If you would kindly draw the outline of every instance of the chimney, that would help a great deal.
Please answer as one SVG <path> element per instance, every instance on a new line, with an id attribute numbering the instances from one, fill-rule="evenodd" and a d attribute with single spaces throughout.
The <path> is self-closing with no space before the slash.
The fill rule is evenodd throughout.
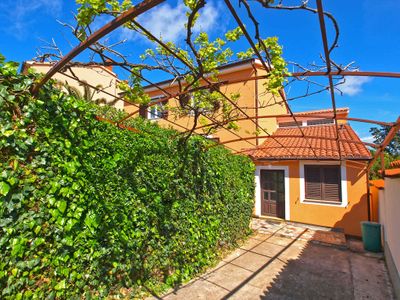
<path id="1" fill-rule="evenodd" d="M 113 69 L 112 60 L 108 59 L 105 61 L 105 68 L 112 72 L 113 72 Z"/>

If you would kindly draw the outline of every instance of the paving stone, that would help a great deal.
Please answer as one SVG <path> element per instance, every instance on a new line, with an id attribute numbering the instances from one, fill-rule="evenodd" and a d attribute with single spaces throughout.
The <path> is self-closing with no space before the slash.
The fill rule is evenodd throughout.
<path id="1" fill-rule="evenodd" d="M 297 259 L 288 260 L 281 269 L 267 288 L 263 299 L 353 299 L 352 282 L 348 257 L 345 252 L 334 248 L 315 245 L 307 245 L 301 254 Z M 332 249 L 334 253 L 330 253 Z"/>
<path id="2" fill-rule="evenodd" d="M 255 247 L 263 242 L 263 240 L 253 238 L 249 238 L 241 247 L 240 245 L 240 249 L 249 250 Z"/>
<path id="3" fill-rule="evenodd" d="M 345 236 L 343 232 L 323 231 L 315 231 L 314 235 L 311 240 L 312 242 L 322 244 L 336 246 L 344 249 L 348 248 L 348 247 Z"/>
<path id="4" fill-rule="evenodd" d="M 352 251 L 354 252 L 361 253 L 365 253 L 365 252 L 362 241 L 361 240 L 351 239 L 347 239 L 348 248 Z"/>
<path id="5" fill-rule="evenodd" d="M 238 248 L 238 249 L 235 250 L 222 259 L 222 261 L 227 262 L 229 262 L 237 258 L 241 255 L 247 252 L 246 251 L 246 250 Z"/>
<path id="6" fill-rule="evenodd" d="M 251 238 L 261 241 L 264 241 L 270 237 L 272 235 L 269 233 L 265 233 L 259 232 L 251 236 Z"/>
<path id="7" fill-rule="evenodd" d="M 264 291 L 262 288 L 258 288 L 250 285 L 246 285 L 231 295 L 229 293 L 229 299 L 245 300 L 249 300 L 260 299 L 260 295 L 262 295 Z"/>
<path id="8" fill-rule="evenodd" d="M 161 298 L 164 299 L 198 299 L 215 300 L 224 298 L 235 299 L 368 299 L 394 299 L 393 293 L 385 264 L 382 258 L 382 254 L 372 255 L 364 251 L 360 251 L 360 242 L 349 242 L 350 250 L 341 246 L 346 242 L 343 233 L 310 227 L 304 224 L 300 225 L 271 222 L 267 220 L 252 220 L 252 227 L 257 229 L 257 233 L 252 236 L 240 247 L 225 257 L 219 264 L 196 280 Z"/>
<path id="9" fill-rule="evenodd" d="M 278 232 L 277 232 L 276 236 L 280 236 L 289 238 L 293 239 L 296 238 L 306 230 L 306 228 L 302 228 L 293 226 L 292 225 L 288 225 L 284 227 Z"/>
<path id="10" fill-rule="evenodd" d="M 338 274 L 345 274 L 349 275 L 351 271 L 349 261 L 349 256 L 350 252 L 333 247 L 330 247 L 308 243 L 303 249 L 301 254 L 298 259 L 294 260 L 297 264 L 302 266 L 311 272 L 318 273 L 322 276 L 327 272 L 331 274 L 337 273 Z M 286 251 L 281 255 L 284 257 Z"/>
<path id="11" fill-rule="evenodd" d="M 262 255 L 250 252 L 247 252 L 238 258 L 232 261 L 231 263 L 235 265 L 246 269 L 255 272 L 268 262 L 271 258 L 267 256 Z"/>
<path id="12" fill-rule="evenodd" d="M 242 284 L 245 280 L 253 274 L 253 272 L 237 266 L 230 264 L 228 264 L 217 270 L 211 273 L 205 275 L 203 278 L 210 282 L 222 287 L 230 291 L 236 288 Z"/>
<path id="13" fill-rule="evenodd" d="M 253 252 L 258 254 L 265 255 L 271 257 L 275 256 L 278 253 L 285 247 L 278 245 L 266 242 L 263 242 L 263 243 L 257 246 L 251 250 Z"/>
<path id="14" fill-rule="evenodd" d="M 389 282 L 384 261 L 379 259 L 366 259 L 366 257 L 358 254 L 350 254 L 350 262 L 352 271 L 352 275 L 354 287 L 354 293 L 355 299 L 395 299 L 392 289 Z"/>
<path id="15" fill-rule="evenodd" d="M 295 261 L 293 261 L 286 265 L 283 271 L 279 274 L 265 291 L 265 293 L 262 297 L 262 299 L 336 299 L 340 300 L 345 299 L 353 299 L 351 280 L 350 276 L 343 276 L 335 277 L 336 273 L 329 273 L 322 277 L 320 273 L 314 273 Z"/>
<path id="16" fill-rule="evenodd" d="M 295 242 L 279 256 L 279 260 L 280 259 L 286 262 L 290 260 L 299 259 L 301 256 L 305 248 L 307 247 L 308 243 L 307 241 L 299 240 L 298 240 Z"/>
<path id="17" fill-rule="evenodd" d="M 219 269 L 228 263 L 228 262 L 221 260 L 217 265 L 209 269 L 208 272 L 211 272 L 215 270 Z"/>
<path id="18" fill-rule="evenodd" d="M 278 236 L 273 236 L 266 240 L 267 243 L 271 243 L 277 245 L 285 247 L 286 246 L 295 240 L 286 237 Z"/>
<path id="19" fill-rule="evenodd" d="M 220 299 L 224 297 L 228 292 L 228 291 L 222 288 L 203 279 L 199 279 L 192 283 L 181 288 L 174 292 L 170 293 L 162 298 L 167 300 L 180 299 Z"/>
<path id="20" fill-rule="evenodd" d="M 265 290 L 269 287 L 271 287 L 275 279 L 282 272 L 286 266 L 286 263 L 277 259 L 273 259 L 275 260 L 270 260 L 267 266 L 260 270 L 255 274 L 254 273 L 251 279 L 248 283 L 249 285 Z"/>

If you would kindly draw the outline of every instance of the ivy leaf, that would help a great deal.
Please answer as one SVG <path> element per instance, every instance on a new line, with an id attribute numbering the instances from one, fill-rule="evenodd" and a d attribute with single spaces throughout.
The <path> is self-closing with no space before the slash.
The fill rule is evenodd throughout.
<path id="1" fill-rule="evenodd" d="M 96 214 L 92 211 L 90 211 L 86 216 L 84 222 L 88 227 L 93 228 L 97 228 L 98 226 L 97 218 Z"/>
<path id="2" fill-rule="evenodd" d="M 63 280 L 59 282 L 54 288 L 56 290 L 61 290 L 66 288 L 66 284 L 65 280 Z"/>
<path id="3" fill-rule="evenodd" d="M 57 207 L 60 212 L 63 213 L 65 212 L 67 206 L 67 202 L 63 200 L 61 202 L 60 200 L 57 204 Z"/>
<path id="4" fill-rule="evenodd" d="M 36 226 L 34 230 L 35 234 L 38 234 L 41 230 L 41 226 Z"/>
<path id="5" fill-rule="evenodd" d="M 2 181 L 0 183 L 0 194 L 4 196 L 6 196 L 8 193 L 10 189 L 10 187 L 6 182 Z"/>

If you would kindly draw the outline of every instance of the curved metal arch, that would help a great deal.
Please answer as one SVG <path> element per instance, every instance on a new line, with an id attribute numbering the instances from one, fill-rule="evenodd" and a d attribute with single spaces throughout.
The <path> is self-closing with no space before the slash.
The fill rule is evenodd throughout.
<path id="1" fill-rule="evenodd" d="M 54 74 L 58 72 L 72 59 L 84 50 L 94 43 L 126 22 L 166 0 L 145 0 L 136 6 L 123 13 L 88 37 L 85 41 L 82 42 L 59 61 L 47 72 L 40 82 L 33 87 L 32 92 L 33 94 L 37 93 L 44 83 L 48 81 Z M 340 71 L 332 71 L 330 67 L 329 58 L 329 52 L 326 47 L 327 40 L 326 35 L 326 31 L 324 28 L 324 18 L 321 0 L 317 0 L 318 12 L 320 21 L 321 33 L 323 41 L 327 67 L 327 72 L 296 72 L 290 75 L 291 77 L 314 76 L 327 76 L 330 80 L 331 91 L 333 92 L 331 81 L 333 76 L 337 75 L 342 76 L 367 76 L 393 78 L 400 78 L 400 73 L 386 72 Z M 346 118 L 347 120 L 371 123 L 386 126 L 391 126 L 390 132 L 386 137 L 383 143 L 379 146 L 379 150 L 375 154 L 373 159 L 367 167 L 370 168 L 372 164 L 395 135 L 400 130 L 400 118 L 394 123 L 389 123 L 363 119 L 353 118 Z M 241 81 L 255 80 L 259 78 L 267 78 L 268 75 L 246 79 Z M 203 88 L 208 88 L 213 84 L 221 84 L 208 82 L 209 84 Z M 225 84 L 233 83 L 240 81 L 224 81 Z M 253 119 L 246 114 L 245 120 Z M 334 109 L 335 110 L 335 106 L 334 97 L 332 97 Z M 335 112 L 333 118 L 338 119 Z M 270 134 L 266 138 L 273 138 Z M 265 66 L 265 62 L 261 59 L 262 62 Z M 259 138 L 259 136 L 253 138 Z"/>
<path id="2" fill-rule="evenodd" d="M 165 1 L 166 0 L 144 0 L 137 5 L 124 12 L 119 16 L 112 20 L 89 36 L 86 40 L 82 41 L 79 45 L 74 48 L 68 53 L 49 70 L 41 80 L 40 82 L 36 84 L 32 90 L 32 94 L 36 94 L 39 90 L 51 77 L 62 69 L 66 64 L 83 51 L 100 39 L 116 29 L 121 26 L 128 21 L 134 18 Z"/>

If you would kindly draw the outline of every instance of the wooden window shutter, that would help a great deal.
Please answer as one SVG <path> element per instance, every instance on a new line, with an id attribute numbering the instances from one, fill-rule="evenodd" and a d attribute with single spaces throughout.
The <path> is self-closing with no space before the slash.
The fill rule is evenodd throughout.
<path id="1" fill-rule="evenodd" d="M 305 166 L 305 198 L 309 199 L 322 200 L 321 169 L 319 166 Z"/>
<path id="2" fill-rule="evenodd" d="M 323 178 L 322 185 L 322 190 L 323 200 L 330 201 L 335 201 L 340 202 L 341 200 L 341 187 L 340 185 L 341 183 L 340 166 L 327 166 L 322 168 L 322 174 Z"/>

